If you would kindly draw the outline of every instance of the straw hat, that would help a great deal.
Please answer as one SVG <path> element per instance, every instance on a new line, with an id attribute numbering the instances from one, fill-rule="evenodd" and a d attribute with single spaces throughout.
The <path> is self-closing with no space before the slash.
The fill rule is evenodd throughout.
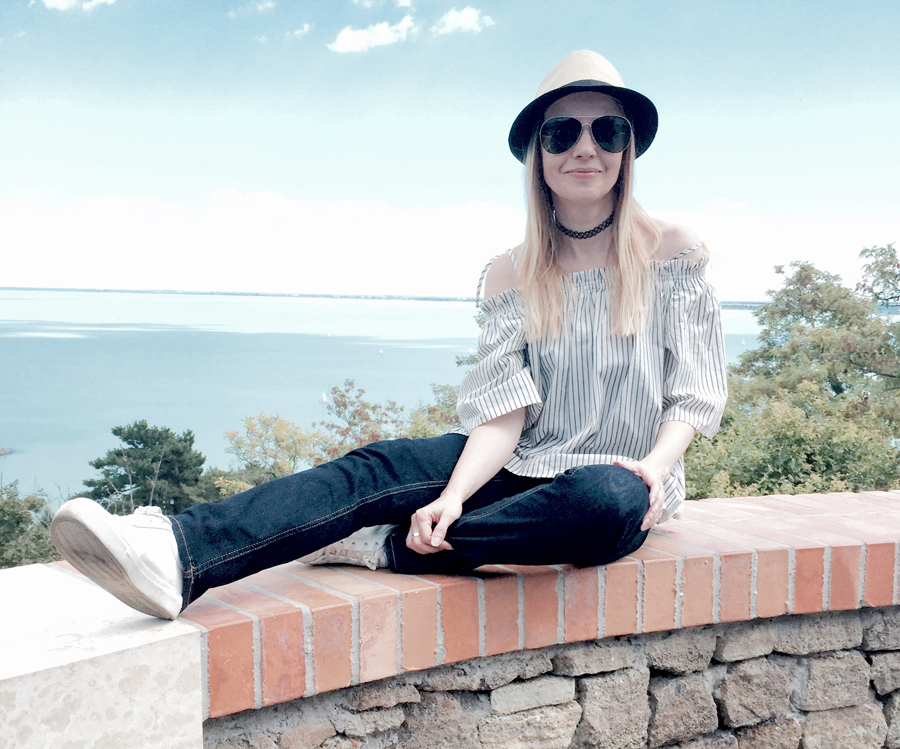
<path id="1" fill-rule="evenodd" d="M 571 53 L 562 59 L 549 73 L 539 87 L 536 98 L 524 108 L 515 120 L 509 133 L 509 146 L 514 156 L 524 163 L 527 148 L 532 136 L 542 122 L 546 109 L 556 100 L 573 93 L 585 91 L 595 91 L 611 96 L 619 101 L 632 125 L 634 133 L 636 156 L 640 156 L 650 145 L 656 134 L 658 126 L 658 114 L 655 106 L 647 97 L 633 90 L 624 87 L 621 77 L 609 61 L 595 52 L 584 50 Z"/>

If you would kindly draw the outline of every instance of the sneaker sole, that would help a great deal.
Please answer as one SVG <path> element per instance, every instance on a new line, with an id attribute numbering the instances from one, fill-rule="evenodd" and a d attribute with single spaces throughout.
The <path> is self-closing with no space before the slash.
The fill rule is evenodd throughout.
<path id="1" fill-rule="evenodd" d="M 76 498 L 65 503 L 55 516 L 51 526 L 51 535 L 54 545 L 71 565 L 102 588 L 132 608 L 155 617 L 172 620 L 180 613 L 182 600 L 164 585 L 146 568 L 115 528 L 109 513 L 91 500 Z"/>

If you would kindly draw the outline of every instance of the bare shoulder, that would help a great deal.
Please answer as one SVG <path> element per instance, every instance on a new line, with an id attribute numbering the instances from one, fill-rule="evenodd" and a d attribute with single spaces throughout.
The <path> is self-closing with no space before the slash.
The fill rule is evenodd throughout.
<path id="1" fill-rule="evenodd" d="M 653 219 L 660 233 L 660 244 L 657 250 L 656 259 L 660 261 L 667 261 L 692 246 L 702 243 L 697 234 L 686 227 L 656 219 Z M 704 245 L 691 256 L 700 260 L 698 254 L 707 252 Z"/>
<path id="2" fill-rule="evenodd" d="M 508 253 L 504 252 L 495 259 L 487 273 L 484 285 L 484 298 L 488 299 L 509 289 L 519 287 L 519 280 L 517 272 Z M 512 251 L 518 259 L 521 245 Z"/>

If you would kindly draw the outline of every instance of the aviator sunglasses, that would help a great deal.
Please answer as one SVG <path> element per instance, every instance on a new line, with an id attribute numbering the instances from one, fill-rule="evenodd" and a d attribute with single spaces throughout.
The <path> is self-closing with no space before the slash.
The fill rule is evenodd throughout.
<path id="1" fill-rule="evenodd" d="M 626 118 L 614 115 L 599 116 L 589 123 L 583 123 L 575 117 L 556 117 L 546 120 L 540 128 L 540 142 L 543 149 L 551 154 L 561 154 L 572 148 L 578 141 L 585 127 L 589 126 L 594 141 L 599 148 L 610 153 L 622 153 L 627 147 L 631 138 L 631 125 Z"/>

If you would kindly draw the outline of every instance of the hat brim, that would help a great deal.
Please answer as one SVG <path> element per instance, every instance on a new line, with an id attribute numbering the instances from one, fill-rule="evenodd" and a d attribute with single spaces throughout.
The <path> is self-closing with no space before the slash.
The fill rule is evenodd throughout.
<path id="1" fill-rule="evenodd" d="M 633 90 L 594 80 L 579 80 L 562 86 L 539 96 L 523 109 L 512 125 L 508 139 L 510 150 L 519 161 L 524 163 L 528 146 L 536 130 L 542 122 L 546 109 L 555 101 L 570 94 L 587 91 L 594 91 L 608 95 L 620 102 L 633 128 L 635 145 L 635 157 L 639 156 L 647 150 L 655 137 L 658 127 L 658 114 L 655 105 L 645 96 Z"/>

